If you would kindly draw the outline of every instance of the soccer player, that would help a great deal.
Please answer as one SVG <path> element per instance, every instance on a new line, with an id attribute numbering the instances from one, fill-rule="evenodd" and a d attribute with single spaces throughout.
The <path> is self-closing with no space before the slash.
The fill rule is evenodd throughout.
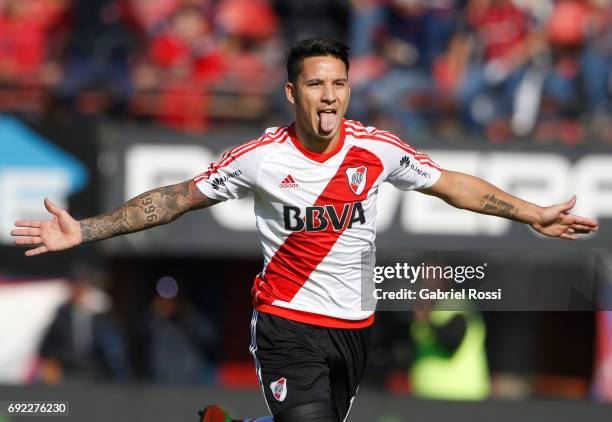
<path id="1" fill-rule="evenodd" d="M 255 278 L 252 290 L 254 308 L 251 324 L 251 351 L 267 405 L 275 421 L 311 421 L 326 422 L 346 420 L 365 368 L 374 312 L 362 311 L 360 305 L 361 265 L 364 259 L 371 259 L 374 248 L 377 195 L 380 183 L 387 182 L 402 190 L 413 190 L 438 197 L 455 207 L 514 220 L 529 225 L 539 233 L 568 240 L 597 229 L 597 221 L 570 214 L 577 198 L 545 208 L 521 200 L 476 177 L 442 169 L 428 156 L 418 151 L 391 133 L 344 118 L 350 99 L 348 47 L 338 41 L 327 39 L 309 39 L 297 43 L 291 50 L 287 61 L 288 81 L 285 86 L 286 96 L 294 111 L 296 121 L 290 125 L 270 128 L 259 138 L 227 151 L 203 173 L 185 182 L 148 191 L 126 202 L 114 211 L 78 221 L 46 199 L 44 203 L 53 218 L 47 221 L 17 221 L 11 233 L 19 245 L 35 245 L 24 253 L 28 256 L 71 248 L 85 242 L 96 241 L 169 223 L 189 211 L 205 208 L 226 200 L 242 198 L 250 192 L 254 194 L 256 218 L 264 256 L 264 269 Z M 209 406 L 202 417 L 203 421 L 230 421 L 230 417 L 217 406 Z"/>

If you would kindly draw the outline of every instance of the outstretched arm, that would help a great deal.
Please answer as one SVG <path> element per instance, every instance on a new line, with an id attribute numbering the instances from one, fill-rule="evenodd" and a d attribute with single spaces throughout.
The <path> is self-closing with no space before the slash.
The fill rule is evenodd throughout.
<path id="1" fill-rule="evenodd" d="M 479 178 L 458 172 L 443 171 L 439 180 L 432 187 L 419 191 L 426 194 L 436 196 L 455 207 L 485 214 L 498 216 L 528 224 L 537 231 L 547 236 L 560 237 L 569 240 L 577 240 L 577 234 L 585 234 L 598 230 L 598 224 L 595 220 L 570 214 L 569 211 L 574 207 L 576 200 L 575 195 L 567 202 L 547 207 L 542 207 L 520 199 Z"/>
<path id="2" fill-rule="evenodd" d="M 35 245 L 36 247 L 25 252 L 28 257 L 51 251 L 58 251 L 71 248 L 85 242 L 100 240 L 124 234 L 135 232 L 159 225 L 166 224 L 176 219 L 188 211 L 204 208 L 220 202 L 203 195 L 191 179 L 182 183 L 158 188 L 144 193 L 126 202 L 114 211 L 78 221 L 73 218 L 67 211 L 58 207 L 49 200 L 45 199 L 45 207 L 54 217 L 50 220 L 21 220 L 14 224 L 21 229 L 15 229 L 10 232 L 16 239 L 15 244 L 20 245 Z"/>

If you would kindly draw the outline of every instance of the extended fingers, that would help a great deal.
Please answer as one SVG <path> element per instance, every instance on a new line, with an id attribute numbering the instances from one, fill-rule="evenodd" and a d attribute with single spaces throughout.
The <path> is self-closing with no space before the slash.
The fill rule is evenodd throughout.
<path id="1" fill-rule="evenodd" d="M 36 228 L 28 228 L 24 229 L 15 229 L 10 232 L 11 235 L 16 236 L 40 236 L 40 229 Z"/>
<path id="2" fill-rule="evenodd" d="M 24 227 L 39 228 L 41 223 L 41 221 L 37 220 L 20 220 L 15 222 L 15 226 L 20 227 Z"/>
<path id="3" fill-rule="evenodd" d="M 38 245 L 42 243 L 42 239 L 39 237 L 30 237 L 28 238 L 20 238 L 15 240 L 15 244 L 18 245 Z"/>
<path id="4" fill-rule="evenodd" d="M 598 229 L 591 226 L 589 226 L 578 224 L 571 224 L 571 229 L 580 234 L 587 234 L 597 230 Z"/>
<path id="5" fill-rule="evenodd" d="M 570 235 L 579 234 L 588 234 L 597 230 L 594 227 L 580 224 L 573 224 L 566 228 L 565 233 Z"/>
<path id="6" fill-rule="evenodd" d="M 34 249 L 27 250 L 25 253 L 26 256 L 32 256 L 37 255 L 48 252 L 48 248 L 45 246 L 41 246 Z"/>
<path id="7" fill-rule="evenodd" d="M 580 225 L 585 226 L 592 230 L 596 230 L 598 227 L 598 223 L 596 220 L 584 217 L 573 215 L 572 214 L 573 220 L 572 225 Z"/>
<path id="8" fill-rule="evenodd" d="M 564 233 L 559 236 L 562 238 L 568 240 L 577 240 L 578 238 L 579 237 L 574 234 L 573 234 Z"/>

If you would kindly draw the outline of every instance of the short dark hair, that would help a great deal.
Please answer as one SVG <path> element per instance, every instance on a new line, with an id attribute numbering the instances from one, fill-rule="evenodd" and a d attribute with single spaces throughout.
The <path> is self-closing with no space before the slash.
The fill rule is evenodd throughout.
<path id="1" fill-rule="evenodd" d="M 343 43 L 337 40 L 329 38 L 311 38 L 301 40 L 294 44 L 289 53 L 287 60 L 287 73 L 289 82 L 295 82 L 298 76 L 302 70 L 303 60 L 308 57 L 325 56 L 331 56 L 340 59 L 345 65 L 348 73 L 349 67 L 348 52 L 350 48 Z"/>

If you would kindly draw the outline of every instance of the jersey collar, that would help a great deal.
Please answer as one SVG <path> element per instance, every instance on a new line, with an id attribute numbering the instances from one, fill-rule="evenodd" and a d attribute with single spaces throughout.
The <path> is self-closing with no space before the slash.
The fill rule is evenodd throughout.
<path id="1" fill-rule="evenodd" d="M 291 123 L 288 132 L 293 145 L 304 155 L 308 158 L 317 162 L 322 163 L 326 161 L 330 158 L 338 153 L 342 148 L 344 144 L 345 138 L 345 119 L 342 119 L 340 130 L 340 138 L 338 143 L 333 150 L 323 154 L 317 153 L 309 150 L 301 143 L 297 137 L 295 130 L 295 122 Z"/>

